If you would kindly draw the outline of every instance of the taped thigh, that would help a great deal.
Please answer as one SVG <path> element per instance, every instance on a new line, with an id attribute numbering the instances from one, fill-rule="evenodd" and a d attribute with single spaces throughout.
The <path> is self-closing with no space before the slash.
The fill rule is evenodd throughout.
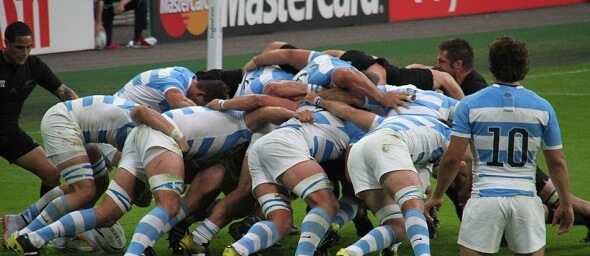
<path id="1" fill-rule="evenodd" d="M 399 218 L 403 218 L 403 214 L 402 214 L 400 206 L 396 204 L 389 204 L 380 209 L 375 213 L 375 217 L 378 219 L 380 224 L 383 225 L 387 220 L 392 219 Z"/>
<path id="2" fill-rule="evenodd" d="M 311 194 L 317 191 L 325 189 L 333 190 L 333 185 L 327 176 L 323 173 L 318 173 L 313 175 L 306 178 L 300 182 L 293 188 L 293 192 L 300 198 L 305 199 Z"/>
<path id="3" fill-rule="evenodd" d="M 90 163 L 81 163 L 83 164 L 79 164 L 68 167 L 64 169 L 60 172 L 60 174 L 64 179 L 67 184 L 70 185 L 76 182 L 87 179 L 93 180 L 93 172 L 92 167 Z"/>
<path id="4" fill-rule="evenodd" d="M 131 210 L 131 200 L 128 194 L 115 180 L 111 180 L 107 189 L 106 194 L 108 196 L 112 198 L 113 200 L 117 205 L 124 213 L 130 210 Z"/>
<path id="5" fill-rule="evenodd" d="M 182 193 L 184 186 L 184 181 L 182 177 L 178 175 L 174 174 L 160 174 L 152 176 L 148 179 L 148 183 L 153 194 L 156 191 L 173 191 L 179 195 Z"/>
<path id="6" fill-rule="evenodd" d="M 263 212 L 265 217 L 269 217 L 268 216 L 269 213 L 275 210 L 286 210 L 290 212 L 292 212 L 292 208 L 291 207 L 289 198 L 279 193 L 270 193 L 262 196 L 258 198 L 258 201 L 261 206 Z"/>
<path id="7" fill-rule="evenodd" d="M 425 199 L 425 195 L 423 191 L 423 188 L 418 186 L 408 186 L 396 192 L 394 196 L 394 202 L 400 206 L 400 207 L 407 201 L 413 199 L 423 200 Z"/>

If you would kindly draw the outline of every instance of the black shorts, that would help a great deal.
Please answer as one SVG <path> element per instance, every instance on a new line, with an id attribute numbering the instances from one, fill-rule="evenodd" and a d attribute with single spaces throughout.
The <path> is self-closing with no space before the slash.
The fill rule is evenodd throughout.
<path id="1" fill-rule="evenodd" d="M 34 149 L 39 146 L 30 136 L 23 131 L 19 129 L 12 133 L 8 133 L 0 136 L 0 155 L 4 158 L 11 164 L 15 162 L 19 158 L 28 153 Z"/>

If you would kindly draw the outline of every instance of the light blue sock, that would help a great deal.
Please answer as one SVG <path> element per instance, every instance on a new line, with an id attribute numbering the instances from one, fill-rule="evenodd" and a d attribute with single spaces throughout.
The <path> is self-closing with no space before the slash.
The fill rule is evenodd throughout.
<path id="1" fill-rule="evenodd" d="M 279 230 L 273 222 L 269 221 L 261 221 L 254 224 L 243 237 L 231 245 L 241 254 L 244 255 L 249 255 L 261 250 L 268 248 L 275 244 L 279 239 Z"/>
<path id="2" fill-rule="evenodd" d="M 125 255 L 142 255 L 146 247 L 153 243 L 159 236 L 166 223 L 168 223 L 170 218 L 168 212 L 162 207 L 157 206 L 153 209 L 141 219 L 136 228 L 133 235 L 132 240 L 129 245 Z"/>
<path id="3" fill-rule="evenodd" d="M 313 255 L 320 241 L 327 231 L 332 219 L 327 212 L 323 209 L 318 207 L 313 207 L 307 214 L 304 218 L 302 224 L 301 229 L 301 233 L 297 248 L 295 255 Z"/>
<path id="4" fill-rule="evenodd" d="M 366 235 L 353 244 L 345 248 L 348 253 L 352 255 L 365 255 L 371 252 L 379 251 L 391 245 L 395 241 L 396 237 L 393 228 L 387 225 L 377 227 L 372 230 Z"/>
<path id="5" fill-rule="evenodd" d="M 416 256 L 430 255 L 429 234 L 425 216 L 424 216 L 423 212 L 417 209 L 410 209 L 404 215 L 406 232 L 414 252 Z"/>
<path id="6" fill-rule="evenodd" d="M 346 223 L 353 219 L 356 215 L 358 211 L 359 204 L 355 201 L 357 200 L 352 199 L 349 197 L 343 197 L 338 200 L 339 202 L 339 210 L 335 217 L 333 218 L 332 222 L 337 224 L 341 227 Z"/>
<path id="7" fill-rule="evenodd" d="M 29 237 L 34 246 L 40 248 L 44 244 L 58 237 L 64 237 L 73 236 L 80 232 L 76 231 L 84 231 L 96 228 L 96 215 L 94 209 L 86 209 L 84 210 L 76 211 L 65 215 L 58 220 L 38 230 L 28 234 Z"/>
<path id="8" fill-rule="evenodd" d="M 58 186 L 52 189 L 46 193 L 35 203 L 29 206 L 29 208 L 22 213 L 22 215 L 27 222 L 28 223 L 29 223 L 35 219 L 40 213 L 49 203 L 55 199 L 64 195 L 64 193 Z"/>
<path id="9" fill-rule="evenodd" d="M 44 227 L 55 221 L 64 215 L 70 212 L 65 196 L 62 196 L 55 199 L 47 205 L 43 211 L 26 227 L 20 231 L 19 230 L 19 235 L 26 234 Z"/>

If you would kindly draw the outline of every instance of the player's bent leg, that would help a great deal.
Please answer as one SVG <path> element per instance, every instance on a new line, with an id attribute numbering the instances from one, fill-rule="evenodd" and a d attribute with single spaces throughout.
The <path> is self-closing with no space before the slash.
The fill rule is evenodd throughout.
<path id="1" fill-rule="evenodd" d="M 373 190 L 366 190 L 359 193 L 358 196 L 365 202 L 367 206 L 375 215 L 381 224 L 381 226 L 374 228 L 366 235 L 350 246 L 347 247 L 341 250 L 351 255 L 365 255 L 371 252 L 378 251 L 389 250 L 390 246 L 397 242 L 401 242 L 406 238 L 405 233 L 404 222 L 401 210 L 398 205 L 394 204 L 392 199 L 381 189 L 377 189 Z"/>
<path id="2" fill-rule="evenodd" d="M 264 183 L 259 185 L 254 189 L 254 193 L 257 198 L 262 208 L 267 221 L 261 221 L 254 224 L 243 237 L 224 250 L 224 255 L 231 255 L 230 253 L 235 251 L 241 255 L 249 255 L 261 250 L 268 248 L 275 244 L 279 240 L 289 235 L 289 232 L 292 225 L 292 211 L 289 199 L 286 195 L 288 192 L 276 184 Z M 265 241 L 265 243 L 253 242 L 255 241 Z"/>

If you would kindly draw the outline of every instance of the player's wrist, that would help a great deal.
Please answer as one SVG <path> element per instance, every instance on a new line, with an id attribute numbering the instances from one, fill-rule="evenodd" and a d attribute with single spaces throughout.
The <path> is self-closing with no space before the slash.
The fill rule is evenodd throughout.
<path id="1" fill-rule="evenodd" d="M 175 127 L 171 133 L 170 136 L 172 138 L 176 141 L 177 141 L 181 140 L 184 136 L 182 132 L 177 128 Z"/>
<path id="2" fill-rule="evenodd" d="M 225 100 L 219 100 L 218 102 L 218 106 L 220 110 L 225 111 L 224 106 Z"/>

